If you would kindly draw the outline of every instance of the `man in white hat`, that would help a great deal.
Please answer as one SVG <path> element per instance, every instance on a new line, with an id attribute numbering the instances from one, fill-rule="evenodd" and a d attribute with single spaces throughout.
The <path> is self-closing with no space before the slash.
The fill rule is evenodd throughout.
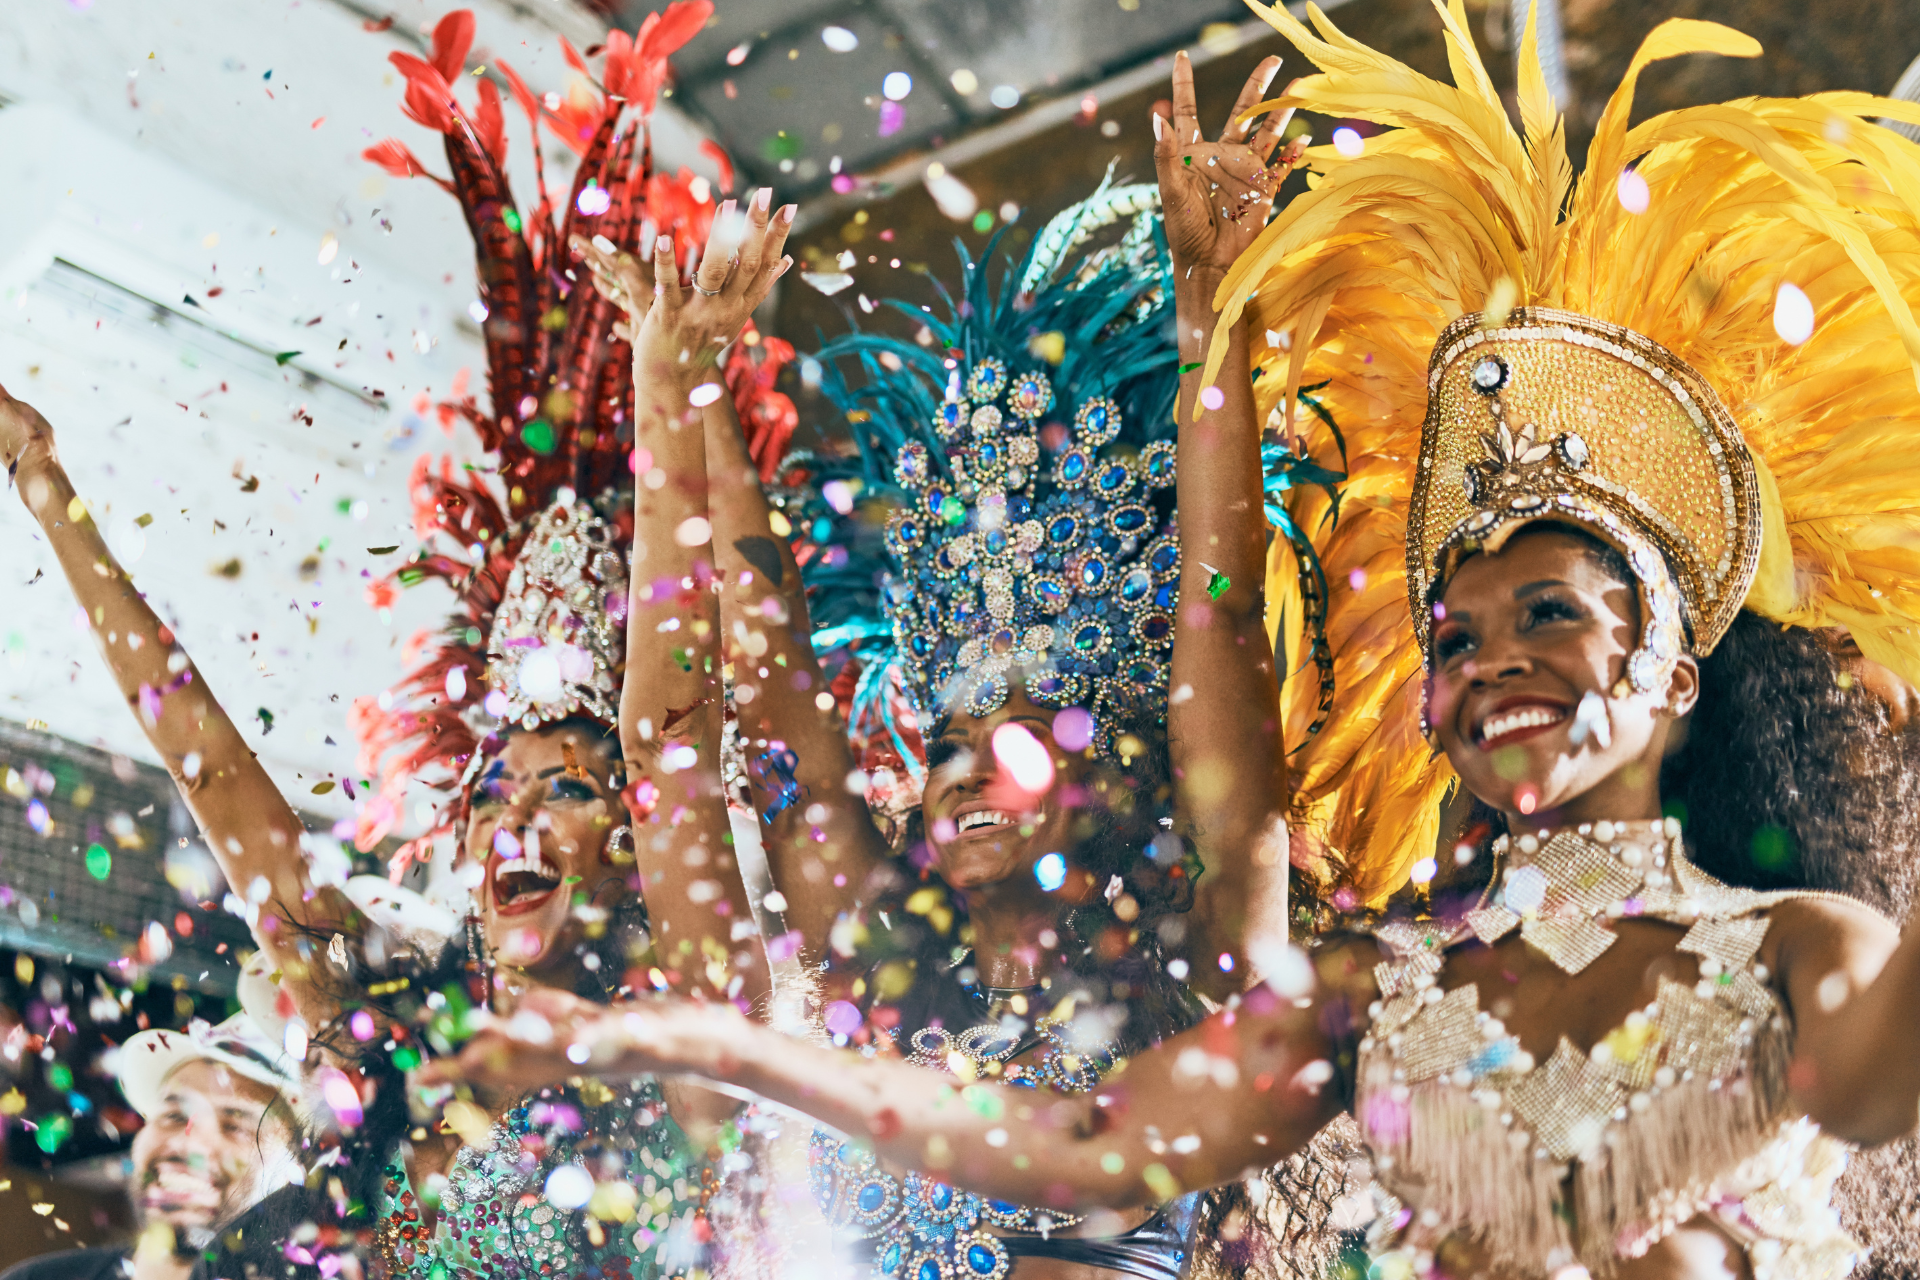
<path id="1" fill-rule="evenodd" d="M 133 1140 L 129 1191 L 140 1230 L 136 1243 L 116 1248 L 79 1249 L 32 1259 L 7 1271 L 1 1280 L 190 1280 L 220 1233 L 271 1191 L 301 1175 L 295 1154 L 294 1085 L 285 1053 L 243 1012 L 214 1027 L 198 1020 L 185 1031 L 148 1030 L 133 1037 L 119 1050 L 119 1078 L 123 1093 L 145 1122 Z M 243 1003 L 254 1006 L 246 997 L 264 975 L 252 974 L 242 982 Z"/>

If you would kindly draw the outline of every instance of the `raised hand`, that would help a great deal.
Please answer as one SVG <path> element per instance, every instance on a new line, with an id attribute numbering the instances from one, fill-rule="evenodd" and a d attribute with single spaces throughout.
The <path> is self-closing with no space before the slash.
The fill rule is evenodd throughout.
<path id="1" fill-rule="evenodd" d="M 23 462 L 30 466 L 53 461 L 53 432 L 46 420 L 31 406 L 11 397 L 4 388 L 0 386 L 0 463 L 4 464 L 10 478 L 16 476 Z"/>
<path id="2" fill-rule="evenodd" d="M 1269 164 L 1292 112 L 1271 112 L 1256 127 L 1240 118 L 1259 103 L 1281 63 L 1278 57 L 1263 59 L 1246 82 L 1217 141 L 1205 141 L 1199 124 L 1191 63 L 1183 52 L 1176 57 L 1172 80 L 1171 119 L 1163 114 L 1167 103 L 1154 106 L 1155 158 L 1166 233 L 1176 272 L 1197 268 L 1225 271 L 1267 223 L 1275 193 L 1299 150 L 1291 147 L 1279 163 Z"/>
<path id="3" fill-rule="evenodd" d="M 675 267 L 672 238 L 663 236 L 656 241 L 652 271 L 654 297 L 635 336 L 636 361 L 654 361 L 703 374 L 715 366 L 719 353 L 739 336 L 751 315 L 793 260 L 782 251 L 798 207 L 789 204 L 773 216 L 770 211 L 771 190 L 763 188 L 751 201 L 743 219 L 729 200 L 716 215 L 700 267 L 690 282 L 683 284 Z"/>

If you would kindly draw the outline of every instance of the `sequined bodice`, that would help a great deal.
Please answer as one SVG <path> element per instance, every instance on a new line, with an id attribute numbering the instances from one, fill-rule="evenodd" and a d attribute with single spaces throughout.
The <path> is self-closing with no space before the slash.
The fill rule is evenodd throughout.
<path id="1" fill-rule="evenodd" d="M 1637 1256 L 1699 1213 L 1711 1210 L 1739 1236 L 1768 1244 L 1777 1280 L 1823 1280 L 1844 1275 L 1856 1245 L 1842 1234 L 1825 1202 L 1845 1157 L 1832 1142 L 1789 1114 L 1785 1080 L 1793 1029 L 1757 958 L 1769 926 L 1768 909 L 1786 897 L 1723 886 L 1684 859 L 1678 825 L 1603 823 L 1503 844 L 1504 882 L 1459 924 L 1395 922 L 1374 931 L 1393 956 L 1375 969 L 1379 994 L 1359 1055 L 1355 1109 L 1383 1181 L 1415 1210 L 1410 1235 L 1416 1241 L 1459 1231 L 1477 1238 L 1497 1261 L 1527 1275 L 1577 1261 L 1601 1276 L 1620 1258 Z M 1449 948 L 1475 938 L 1490 944 L 1515 931 L 1565 972 L 1578 974 L 1616 942 L 1613 922 L 1635 916 L 1686 926 L 1676 952 L 1698 962 L 1696 983 L 1660 979 L 1656 998 L 1584 1053 L 1563 1036 L 1546 1062 L 1537 1062 L 1482 1004 L 1474 983 L 1444 990 L 1438 980 Z"/>
<path id="2" fill-rule="evenodd" d="M 449 1171 L 432 1231 L 424 1225 L 417 1191 L 397 1158 L 386 1171 L 379 1240 L 388 1275 L 407 1280 L 516 1280 L 523 1277 L 598 1274 L 610 1280 L 648 1280 L 673 1274 L 701 1260 L 705 1232 L 700 1221 L 706 1172 L 650 1080 L 588 1106 L 572 1094 L 526 1099 L 495 1123 L 486 1148 L 462 1147 Z"/>

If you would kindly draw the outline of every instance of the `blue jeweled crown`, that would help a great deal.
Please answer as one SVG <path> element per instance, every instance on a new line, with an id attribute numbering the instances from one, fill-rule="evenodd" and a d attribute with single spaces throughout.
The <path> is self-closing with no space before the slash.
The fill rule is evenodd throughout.
<path id="1" fill-rule="evenodd" d="M 1180 561 L 1171 491 L 1175 476 L 1174 443 L 1166 439 L 1118 445 L 1126 417 L 1113 398 L 1095 393 L 1072 405 L 1069 423 L 1044 366 L 1013 373 L 999 357 L 985 356 L 962 372 L 956 359 L 933 424 L 938 444 L 907 443 L 896 455 L 895 477 L 910 499 L 889 525 L 888 545 L 894 564 L 883 600 L 921 705 L 985 715 L 1002 706 L 1015 679 L 1043 706 L 1087 705 L 1104 728 L 1119 714 L 1165 701 Z"/>
<path id="2" fill-rule="evenodd" d="M 1119 724 L 1142 711 L 1164 716 L 1179 570 L 1174 509 L 1174 397 L 1178 380 L 1170 267 L 1151 188 L 1103 186 L 1099 193 L 1047 224 L 1022 262 L 1008 264 L 996 290 L 988 277 L 996 245 L 977 261 L 964 254 L 961 290 L 942 310 L 891 304 L 925 326 L 916 343 L 858 331 L 822 350 L 823 387 L 850 423 L 861 485 L 897 504 L 878 555 L 879 598 L 851 609 L 822 600 L 832 618 L 814 637 L 817 649 L 850 646 L 864 662 L 856 711 L 872 702 L 890 670 L 922 712 L 994 711 L 1017 683 L 1043 706 L 1086 706 L 1095 717 L 1097 746 L 1106 751 Z M 1098 231 L 1125 223 L 1117 241 L 1081 252 Z M 835 363 L 856 360 L 865 379 L 850 384 Z M 859 560 L 857 531 L 844 542 Z"/>

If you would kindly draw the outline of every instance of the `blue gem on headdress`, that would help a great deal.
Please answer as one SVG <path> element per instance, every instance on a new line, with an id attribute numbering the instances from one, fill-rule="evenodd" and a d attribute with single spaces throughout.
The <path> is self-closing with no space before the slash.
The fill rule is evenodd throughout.
<path id="1" fill-rule="evenodd" d="M 1119 590 L 1120 598 L 1129 605 L 1144 603 L 1152 596 L 1154 588 L 1151 574 L 1143 566 L 1135 566 L 1122 578 Z"/>
<path id="2" fill-rule="evenodd" d="M 898 556 L 909 550 L 919 547 L 923 540 L 923 527 L 919 519 L 909 516 L 895 520 L 890 531 L 890 549 Z"/>
<path id="3" fill-rule="evenodd" d="M 1104 496 L 1111 498 L 1118 498 L 1125 495 L 1133 486 L 1134 478 L 1131 468 L 1123 461 L 1114 460 L 1101 467 L 1094 480 L 1095 489 Z"/>
<path id="4" fill-rule="evenodd" d="M 1173 441 L 1162 440 L 1149 443 L 1141 452 L 1140 468 L 1146 482 L 1151 488 L 1162 489 L 1172 486 L 1176 480 L 1176 459 L 1177 447 Z"/>
<path id="5" fill-rule="evenodd" d="M 899 1274 L 899 1270 L 905 1261 L 905 1246 L 901 1241 L 895 1240 L 887 1243 L 876 1257 L 876 1268 L 880 1275 L 886 1277 L 893 1277 Z"/>
<path id="6" fill-rule="evenodd" d="M 1163 539 L 1155 542 L 1148 552 L 1146 558 L 1146 563 L 1157 579 L 1163 580 L 1179 572 L 1179 548 L 1177 543 L 1171 539 Z"/>
<path id="7" fill-rule="evenodd" d="M 1008 396 L 1008 409 L 1018 418 L 1029 421 L 1037 418 L 1051 406 L 1053 399 L 1053 389 L 1048 379 L 1040 372 L 1029 372 L 1017 376 L 1013 382 L 1012 389 Z"/>
<path id="8" fill-rule="evenodd" d="M 1147 508 L 1137 503 L 1133 503 L 1117 507 L 1110 511 L 1108 517 L 1108 527 L 1115 535 L 1123 538 L 1136 536 L 1148 526 L 1151 516 Z"/>
<path id="9" fill-rule="evenodd" d="M 1056 614 L 1064 611 L 1071 603 L 1071 594 L 1063 583 L 1054 577 L 1043 577 L 1032 580 L 1029 585 L 1034 597 L 1043 611 Z"/>
<path id="10" fill-rule="evenodd" d="M 1049 543 L 1061 547 L 1071 546 L 1078 538 L 1080 527 L 1080 520 L 1075 514 L 1064 513 L 1051 520 L 1047 526 L 1047 538 Z"/>
<path id="11" fill-rule="evenodd" d="M 1120 409 L 1112 400 L 1102 396 L 1097 396 L 1083 402 L 1075 417 L 1075 435 L 1080 442 L 1091 448 L 1101 447 L 1117 437 L 1123 421 Z"/>
<path id="12" fill-rule="evenodd" d="M 1082 563 L 1079 574 L 1080 584 L 1088 590 L 1097 592 L 1105 588 L 1108 576 L 1108 565 L 1105 559 L 1095 556 L 1087 559 Z"/>
<path id="13" fill-rule="evenodd" d="M 936 485 L 925 490 L 923 499 L 925 508 L 930 515 L 940 516 L 947 495 L 943 487 Z"/>
<path id="14" fill-rule="evenodd" d="M 966 696 L 965 703 L 968 712 L 975 717 L 985 717 L 1005 704 L 1009 691 L 1009 687 L 1005 677 L 997 673 L 983 676 L 974 684 Z"/>
<path id="15" fill-rule="evenodd" d="M 951 441 L 958 439 L 967 424 L 967 407 L 964 402 L 950 401 L 940 405 L 936 411 L 933 422 L 936 433 L 944 440 Z"/>
<path id="16" fill-rule="evenodd" d="M 1074 649 L 1084 656 L 1097 656 L 1105 653 L 1110 645 L 1110 637 L 1106 625 L 1096 622 L 1089 622 L 1076 629 L 1073 635 L 1072 642 Z"/>
<path id="17" fill-rule="evenodd" d="M 1077 704 L 1084 699 L 1086 687 L 1084 679 L 1076 675 L 1054 671 L 1050 671 L 1029 678 L 1026 687 L 1029 697 L 1034 701 L 1042 705 L 1059 708 Z"/>
<path id="18" fill-rule="evenodd" d="M 1171 610 L 1177 604 L 1178 592 L 1177 580 L 1165 582 L 1156 589 L 1153 596 L 1153 603 L 1156 608 Z"/>
<path id="19" fill-rule="evenodd" d="M 914 1280 L 944 1280 L 938 1261 L 931 1257 L 922 1259 L 915 1272 Z"/>
<path id="20" fill-rule="evenodd" d="M 1077 489 L 1085 482 L 1093 467 L 1093 460 L 1088 450 L 1075 446 L 1063 453 L 1055 463 L 1054 478 L 1056 484 L 1066 489 Z"/>
<path id="21" fill-rule="evenodd" d="M 997 399 L 1006 388 L 1008 376 L 1007 366 L 997 358 L 988 357 L 977 364 L 971 372 L 967 386 L 967 397 L 977 404 Z"/>

